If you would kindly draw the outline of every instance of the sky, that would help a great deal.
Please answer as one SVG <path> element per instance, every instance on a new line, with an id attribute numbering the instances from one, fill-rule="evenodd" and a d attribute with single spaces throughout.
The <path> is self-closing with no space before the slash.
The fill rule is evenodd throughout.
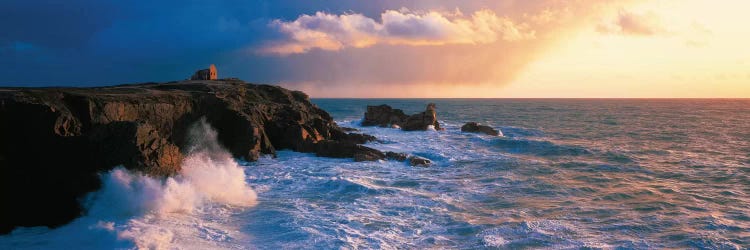
<path id="1" fill-rule="evenodd" d="M 743 0 L 568 0 L 448 0 L 442 1 L 420 0 L 323 1 L 267 0 L 106 1 L 96 0 L 43 1 L 4 0 L 0 5 L 0 86 L 93 86 L 145 82 L 163 82 L 188 78 L 195 71 L 215 63 L 220 77 L 236 77 L 252 83 L 274 84 L 306 92 L 312 97 L 404 97 L 427 98 L 445 97 L 478 98 L 510 97 L 611 98 L 750 98 L 750 14 L 750 2 Z"/>

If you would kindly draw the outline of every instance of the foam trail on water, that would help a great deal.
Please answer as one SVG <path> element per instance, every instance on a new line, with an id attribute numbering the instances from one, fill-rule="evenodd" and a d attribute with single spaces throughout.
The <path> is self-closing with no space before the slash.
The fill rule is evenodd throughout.
<path id="1" fill-rule="evenodd" d="M 207 220 L 204 218 L 224 218 L 236 207 L 250 207 L 256 204 L 257 195 L 245 181 L 246 176 L 244 170 L 218 142 L 216 132 L 202 119 L 192 127 L 189 133 L 190 147 L 179 174 L 165 179 L 154 178 L 119 167 L 101 176 L 103 185 L 100 190 L 89 195 L 86 201 L 87 215 L 65 226 L 52 230 L 40 228 L 25 228 L 17 230 L 7 236 L 0 237 L 0 248 L 57 248 L 61 247 L 108 248 L 141 248 L 156 249 L 189 247 L 208 248 L 223 248 L 242 235 L 232 235 L 236 230 L 226 228 L 226 223 Z"/>

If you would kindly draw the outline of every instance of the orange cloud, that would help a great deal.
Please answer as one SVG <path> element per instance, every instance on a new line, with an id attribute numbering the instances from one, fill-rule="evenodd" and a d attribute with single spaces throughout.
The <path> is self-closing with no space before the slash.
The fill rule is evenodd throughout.
<path id="1" fill-rule="evenodd" d="M 520 41 L 534 38 L 535 32 L 527 24 L 515 22 L 507 17 L 500 17 L 490 10 L 480 10 L 475 12 L 469 17 L 464 17 L 460 10 L 453 13 L 445 13 L 434 11 L 419 13 L 403 10 L 387 10 L 382 13 L 380 22 L 360 14 L 348 14 L 336 15 L 318 11 L 315 15 L 302 15 L 295 20 L 287 22 L 279 20 L 273 21 L 271 25 L 288 36 L 286 40 L 274 42 L 260 49 L 264 53 L 285 55 L 292 54 L 305 53 L 315 48 L 319 49 L 336 51 L 345 48 L 361 48 L 370 47 L 376 44 L 419 46 L 426 45 L 469 44 L 486 44 L 495 42 L 499 40 L 508 41 Z"/>
<path id="2" fill-rule="evenodd" d="M 319 12 L 313 15 L 303 15 L 291 21 L 275 21 L 271 24 L 288 36 L 283 40 L 269 41 L 264 46 L 251 48 L 252 53 L 263 52 L 266 59 L 273 60 L 280 84 L 289 88 L 302 90 L 314 97 L 453 96 L 467 96 L 471 93 L 482 93 L 475 96 L 499 96 L 500 87 L 513 81 L 528 65 L 576 34 L 581 30 L 624 7 L 631 0 L 615 1 L 581 0 L 575 1 L 553 0 L 530 1 L 461 1 L 463 13 L 455 9 L 429 5 L 413 7 L 425 10 L 416 12 L 404 9 L 379 11 L 380 19 L 353 13 L 335 15 Z M 440 4 L 430 0 L 427 4 Z"/>

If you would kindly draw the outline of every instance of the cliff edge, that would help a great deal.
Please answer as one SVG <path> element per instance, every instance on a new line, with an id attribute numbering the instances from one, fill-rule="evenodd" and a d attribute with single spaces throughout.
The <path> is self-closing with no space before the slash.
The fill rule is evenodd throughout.
<path id="1" fill-rule="evenodd" d="M 0 233 L 6 233 L 18 226 L 59 226 L 83 214 L 80 200 L 86 193 L 98 189 L 100 185 L 98 174 L 119 165 L 154 176 L 168 176 L 178 172 L 189 141 L 186 135 L 190 126 L 203 118 L 216 129 L 219 141 L 233 156 L 251 161 L 256 160 L 262 154 L 274 155 L 276 150 L 283 149 L 316 153 L 320 156 L 353 158 L 357 160 L 375 160 L 385 158 L 382 152 L 360 145 L 375 137 L 361 134 L 347 133 L 335 124 L 329 114 L 311 103 L 307 95 L 301 92 L 287 90 L 277 86 L 249 84 L 238 80 L 199 80 L 157 84 L 152 83 L 91 88 L 0 88 L 0 175 L 1 189 Z"/>

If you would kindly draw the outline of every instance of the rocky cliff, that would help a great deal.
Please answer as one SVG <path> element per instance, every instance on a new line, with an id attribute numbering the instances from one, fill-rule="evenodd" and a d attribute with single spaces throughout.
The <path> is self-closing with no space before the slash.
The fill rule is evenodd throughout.
<path id="1" fill-rule="evenodd" d="M 18 226 L 58 226 L 75 218 L 83 212 L 79 200 L 85 193 L 95 190 L 100 186 L 98 174 L 119 165 L 154 176 L 167 176 L 178 172 L 189 140 L 186 136 L 189 126 L 203 118 L 216 129 L 220 143 L 236 157 L 254 161 L 262 154 L 274 155 L 277 149 L 289 149 L 331 157 L 347 157 L 359 160 L 378 160 L 386 157 L 384 153 L 361 145 L 375 137 L 347 133 L 335 124 L 329 114 L 312 104 L 304 93 L 284 89 L 276 86 L 248 84 L 238 80 L 221 81 L 188 81 L 159 84 L 154 83 L 94 88 L 0 88 L 0 148 L 1 208 L 0 233 L 6 233 Z"/>

